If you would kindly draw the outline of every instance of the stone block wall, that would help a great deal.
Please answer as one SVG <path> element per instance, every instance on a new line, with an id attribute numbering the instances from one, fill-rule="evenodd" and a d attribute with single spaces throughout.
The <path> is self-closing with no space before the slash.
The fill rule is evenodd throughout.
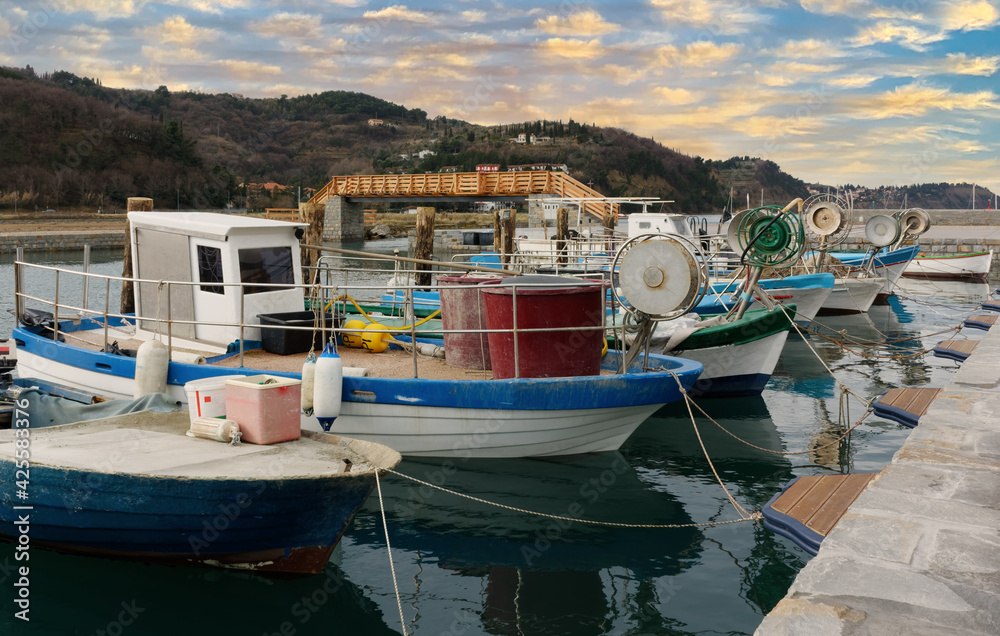
<path id="1" fill-rule="evenodd" d="M 81 250 L 87 245 L 94 249 L 124 248 L 125 236 L 124 231 L 101 232 L 84 232 L 66 233 L 54 231 L 32 233 L 28 232 L 13 233 L 0 235 L 0 253 L 14 253 L 19 246 L 31 251 L 48 251 Z"/>
<path id="2" fill-rule="evenodd" d="M 328 241 L 340 240 L 349 241 L 360 241 L 364 239 L 364 205 L 359 202 L 348 202 L 344 197 L 332 196 L 325 201 L 325 212 L 323 240 Z"/>

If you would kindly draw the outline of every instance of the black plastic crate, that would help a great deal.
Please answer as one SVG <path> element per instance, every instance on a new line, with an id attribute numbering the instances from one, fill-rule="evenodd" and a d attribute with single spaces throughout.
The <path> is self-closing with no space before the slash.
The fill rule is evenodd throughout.
<path id="1" fill-rule="evenodd" d="M 318 353 L 322 346 L 322 332 L 297 329 L 285 329 L 279 327 L 295 327 L 314 328 L 314 314 L 311 310 L 302 311 L 271 314 L 258 314 L 257 317 L 261 324 L 261 332 L 262 346 L 265 351 L 280 355 L 287 355 L 308 352 L 312 346 Z M 324 314 L 324 327 L 329 328 L 335 327 L 334 320 L 331 314 Z M 330 333 L 328 337 L 332 338 L 334 334 Z"/>

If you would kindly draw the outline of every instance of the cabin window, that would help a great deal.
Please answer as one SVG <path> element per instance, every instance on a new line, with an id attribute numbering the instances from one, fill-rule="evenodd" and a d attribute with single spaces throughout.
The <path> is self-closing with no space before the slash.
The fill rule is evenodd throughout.
<path id="1" fill-rule="evenodd" d="M 279 291 L 283 288 L 269 287 L 274 284 L 289 285 L 294 284 L 294 272 L 291 247 L 279 247 L 239 249 L 239 258 L 241 281 L 244 285 L 244 294 L 252 294 L 273 291 Z"/>
<path id="2" fill-rule="evenodd" d="M 646 221 L 641 221 L 643 222 L 639 222 L 639 226 L 637 226 L 641 229 L 648 229 L 652 227 L 651 223 Z"/>
<path id="3" fill-rule="evenodd" d="M 199 287 L 203 291 L 216 294 L 224 294 L 224 287 L 220 285 L 223 281 L 222 256 L 220 248 L 199 245 L 197 248 L 199 275 L 199 281 L 203 284 Z"/>

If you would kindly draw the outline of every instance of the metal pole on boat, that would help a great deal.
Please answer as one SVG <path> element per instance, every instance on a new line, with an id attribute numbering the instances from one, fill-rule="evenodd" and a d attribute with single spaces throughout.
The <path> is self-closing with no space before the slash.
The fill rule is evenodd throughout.
<path id="1" fill-rule="evenodd" d="M 240 367 L 244 367 L 244 327 L 245 305 L 245 299 L 244 288 L 241 284 L 239 288 L 240 296 L 240 320 L 239 327 L 240 331 L 239 344 L 239 353 Z"/>
<path id="2" fill-rule="evenodd" d="M 53 313 L 54 319 L 53 321 L 54 325 L 53 342 L 58 342 L 59 332 L 59 294 L 60 274 L 60 270 L 56 269 L 55 272 L 56 275 L 55 280 L 55 293 Z"/>
<path id="3" fill-rule="evenodd" d="M 111 278 L 109 277 L 105 279 L 106 281 L 106 298 L 104 312 L 104 344 L 103 351 L 107 351 L 108 342 L 109 320 L 110 292 L 110 288 Z"/>
<path id="4" fill-rule="evenodd" d="M 167 282 L 167 325 L 168 341 L 167 345 L 168 361 L 172 358 L 172 314 L 171 291 L 172 286 L 170 282 Z"/>
<path id="5" fill-rule="evenodd" d="M 517 317 L 517 286 L 516 284 L 512 286 L 512 325 L 514 348 L 514 356 L 515 378 L 520 378 L 519 359 Z"/>
<path id="6" fill-rule="evenodd" d="M 392 260 L 409 263 L 427 264 L 433 266 L 440 266 L 442 263 L 428 260 L 424 261 L 413 258 L 381 254 L 369 253 L 367 252 L 307 244 L 300 246 L 301 248 L 332 252 L 345 255 L 382 260 Z M 515 276 L 520 275 L 520 272 L 492 267 L 470 265 L 461 263 L 454 262 L 447 265 L 454 269 L 463 269 L 469 271 L 476 271 Z"/>
<path id="7" fill-rule="evenodd" d="M 20 322 L 23 316 L 24 305 L 23 292 L 23 268 L 24 248 L 20 246 L 16 248 L 15 265 L 15 309 L 17 322 Z"/>
<path id="8" fill-rule="evenodd" d="M 82 307 L 85 311 L 88 307 L 89 286 L 90 248 L 90 244 L 84 244 L 83 267 L 84 274 L 83 287 L 83 298 Z"/>

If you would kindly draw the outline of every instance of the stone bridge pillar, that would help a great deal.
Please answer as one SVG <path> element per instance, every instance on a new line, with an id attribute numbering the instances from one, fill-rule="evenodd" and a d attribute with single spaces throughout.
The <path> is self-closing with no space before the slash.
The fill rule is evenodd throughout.
<path id="1" fill-rule="evenodd" d="M 325 218 L 323 236 L 324 241 L 338 240 L 343 241 L 360 241 L 364 239 L 364 211 L 363 204 L 359 202 L 348 202 L 344 196 L 330 196 L 325 203 Z"/>
<path id="2" fill-rule="evenodd" d="M 527 207 L 528 209 L 528 228 L 539 228 L 546 227 L 545 210 L 545 205 L 542 200 L 554 196 L 549 194 L 529 194 Z M 555 224 L 554 217 L 555 212 L 553 211 L 553 220 L 548 224 L 554 227 Z"/>

